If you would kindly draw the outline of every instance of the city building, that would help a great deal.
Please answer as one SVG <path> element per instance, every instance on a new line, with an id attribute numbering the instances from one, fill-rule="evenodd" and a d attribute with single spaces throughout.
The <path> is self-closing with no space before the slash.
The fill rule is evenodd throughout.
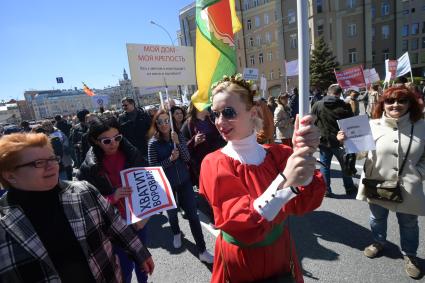
<path id="1" fill-rule="evenodd" d="M 20 114 L 22 120 L 27 120 L 27 121 L 36 119 L 35 118 L 35 114 L 33 109 L 31 105 L 25 100 L 17 100 L 16 103 L 19 110 Z"/>
<path id="2" fill-rule="evenodd" d="M 0 104 L 0 124 L 18 124 L 21 120 L 21 116 L 18 107 L 19 106 L 15 103 L 7 103 L 3 104 L 4 103 Z"/>

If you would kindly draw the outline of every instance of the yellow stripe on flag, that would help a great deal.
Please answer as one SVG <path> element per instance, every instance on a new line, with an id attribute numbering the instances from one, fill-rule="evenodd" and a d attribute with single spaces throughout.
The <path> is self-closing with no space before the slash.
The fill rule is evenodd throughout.
<path id="1" fill-rule="evenodd" d="M 233 32 L 234 34 L 240 30 L 241 30 L 242 27 L 241 22 L 240 22 L 238 17 L 237 16 L 235 4 L 235 0 L 229 0 L 232 22 L 232 26 Z"/>

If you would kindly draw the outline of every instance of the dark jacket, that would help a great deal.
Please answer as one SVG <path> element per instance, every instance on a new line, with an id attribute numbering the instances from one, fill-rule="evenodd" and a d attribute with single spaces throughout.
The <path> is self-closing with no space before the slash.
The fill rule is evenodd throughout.
<path id="1" fill-rule="evenodd" d="M 127 113 L 126 112 L 120 115 L 118 119 L 120 126 L 121 133 L 127 138 L 129 142 L 135 146 L 142 154 L 145 157 L 147 157 L 147 134 L 149 129 L 151 125 L 151 119 L 149 115 L 144 111 L 136 108 L 137 113 L 132 120 L 132 115 Z"/>
<path id="2" fill-rule="evenodd" d="M 81 164 L 85 158 L 86 155 L 90 147 L 88 139 L 88 128 L 85 124 L 79 123 L 71 130 L 70 137 L 69 139 L 75 150 L 76 157 L 77 159 L 77 166 Z"/>
<path id="3" fill-rule="evenodd" d="M 189 162 L 190 158 L 189 152 L 187 148 L 186 141 L 182 134 L 178 133 L 180 143 L 176 145 L 179 151 L 179 158 L 174 161 L 170 161 L 169 156 L 170 158 L 173 148 L 173 143 L 169 141 L 160 140 L 155 137 L 151 138 L 148 145 L 148 158 L 150 166 L 162 166 L 163 169 L 173 189 L 178 186 L 190 180 L 190 175 L 188 169 L 187 162 Z"/>
<path id="4" fill-rule="evenodd" d="M 77 174 L 77 180 L 86 180 L 98 189 L 103 196 L 113 194 L 116 188 L 113 188 L 107 176 L 102 169 L 102 162 L 98 160 L 95 154 L 95 149 L 91 147 L 86 156 L 85 160 L 81 165 L 78 173 Z M 124 153 L 126 161 L 125 164 L 124 169 L 135 167 L 141 167 L 149 165 L 139 151 L 124 138 L 120 144 L 120 149 Z"/>
<path id="5" fill-rule="evenodd" d="M 70 136 L 70 132 L 72 127 L 70 123 L 63 119 L 56 121 L 55 126 L 61 131 L 69 138 Z"/>
<path id="6" fill-rule="evenodd" d="M 336 147 L 340 146 L 340 144 L 336 137 L 339 130 L 339 127 L 336 120 L 352 117 L 353 113 L 349 104 L 347 104 L 342 100 L 334 96 L 326 96 L 321 100 L 314 104 L 311 113 L 317 117 L 315 124 L 319 128 L 321 137 L 320 140 L 320 145 L 328 147 Z"/>

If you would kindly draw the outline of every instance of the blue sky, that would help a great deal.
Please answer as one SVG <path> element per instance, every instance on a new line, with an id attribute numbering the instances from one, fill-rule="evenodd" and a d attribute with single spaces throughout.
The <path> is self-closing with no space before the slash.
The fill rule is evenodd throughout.
<path id="1" fill-rule="evenodd" d="M 126 43 L 153 43 L 169 45 L 170 40 L 167 34 L 158 27 L 150 24 L 151 19 L 160 24 L 169 31 L 174 40 L 176 36 L 176 31 L 180 28 L 178 16 L 180 9 L 194 1 L 188 0 L 158 0 L 154 1 L 138 0 L 117 1 L 107 0 L 80 0 L 64 1 L 42 0 L 0 0 L 0 100 L 22 99 L 25 90 L 82 88 L 82 80 L 91 88 L 102 88 L 109 85 L 116 85 L 125 67 L 129 74 Z M 64 84 L 56 84 L 56 77 L 64 77 Z"/>

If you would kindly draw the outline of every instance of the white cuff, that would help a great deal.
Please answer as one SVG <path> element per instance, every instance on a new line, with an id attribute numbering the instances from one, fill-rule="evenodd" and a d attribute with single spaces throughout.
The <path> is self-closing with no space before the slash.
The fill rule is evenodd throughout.
<path id="1" fill-rule="evenodd" d="M 297 196 L 289 187 L 278 190 L 279 185 L 284 181 L 284 178 L 279 174 L 276 178 L 262 195 L 255 199 L 253 204 L 256 211 L 263 217 L 269 221 L 272 221 L 276 216 L 282 207 L 293 198 Z"/>

